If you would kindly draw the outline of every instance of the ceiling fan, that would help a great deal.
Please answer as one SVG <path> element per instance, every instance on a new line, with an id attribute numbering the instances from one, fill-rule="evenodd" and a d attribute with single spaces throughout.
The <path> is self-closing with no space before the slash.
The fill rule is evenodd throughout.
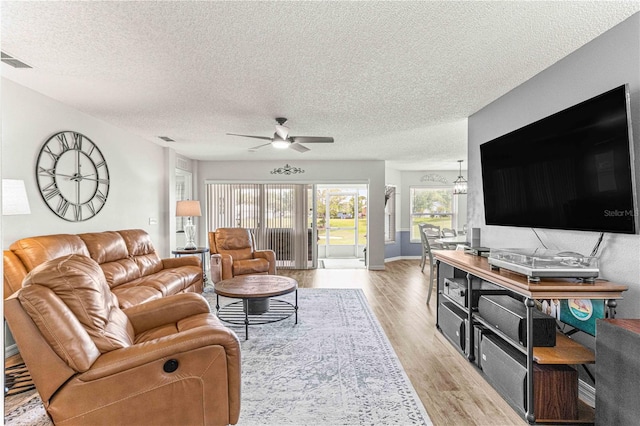
<path id="1" fill-rule="evenodd" d="M 288 118 L 278 117 L 274 120 L 276 120 L 275 132 L 273 137 L 260 136 L 236 134 L 232 133 L 227 133 L 227 135 L 231 135 L 266 140 L 270 141 L 270 142 L 250 148 L 249 151 L 253 152 L 260 148 L 270 145 L 278 149 L 285 149 L 290 148 L 301 153 L 307 152 L 311 149 L 301 144 L 304 143 L 333 143 L 334 141 L 333 137 L 301 136 L 289 136 L 289 128 L 285 124 Z"/>

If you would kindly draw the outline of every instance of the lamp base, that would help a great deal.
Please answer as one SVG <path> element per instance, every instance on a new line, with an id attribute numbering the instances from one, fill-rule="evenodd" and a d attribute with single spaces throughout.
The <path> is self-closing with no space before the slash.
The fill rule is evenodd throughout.
<path id="1" fill-rule="evenodd" d="M 184 249 L 189 250 L 193 250 L 197 249 L 197 246 L 195 241 L 196 229 L 195 225 L 194 225 L 189 221 L 184 227 L 184 229 L 186 241 Z"/>

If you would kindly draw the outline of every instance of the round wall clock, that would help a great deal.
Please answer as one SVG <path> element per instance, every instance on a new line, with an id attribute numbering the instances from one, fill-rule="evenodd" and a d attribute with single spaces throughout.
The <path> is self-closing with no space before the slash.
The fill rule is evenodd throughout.
<path id="1" fill-rule="evenodd" d="M 53 135 L 44 143 L 39 153 L 36 166 L 36 178 L 41 196 L 49 208 L 62 219 L 74 222 L 84 221 L 93 217 L 103 208 L 106 202 L 109 190 L 109 173 L 106 161 L 98 147 L 87 137 L 79 133 L 71 131 L 63 131 Z"/>

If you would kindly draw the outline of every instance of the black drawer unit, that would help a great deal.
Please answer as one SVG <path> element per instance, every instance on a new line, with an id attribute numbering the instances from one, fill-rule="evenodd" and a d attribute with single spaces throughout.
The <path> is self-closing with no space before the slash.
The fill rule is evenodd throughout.
<path id="1" fill-rule="evenodd" d="M 449 297 L 449 298 L 467 309 L 468 306 L 468 299 L 467 295 L 468 287 L 468 282 L 467 278 L 445 278 L 443 293 Z M 472 308 L 477 308 L 479 299 L 481 295 L 508 295 L 507 291 L 485 281 L 478 279 L 472 279 L 472 287 L 473 291 L 472 296 Z"/>
<path id="2" fill-rule="evenodd" d="M 478 305 L 478 312 L 481 318 L 489 325 L 499 330 L 515 342 L 519 342 L 522 346 L 526 346 L 527 340 L 527 327 L 526 308 L 523 303 L 509 296 L 500 296 L 484 295 L 480 297 Z M 552 347 L 556 345 L 556 319 L 533 308 L 533 346 Z"/>
<path id="3" fill-rule="evenodd" d="M 466 326 L 468 321 L 464 312 L 452 302 L 442 302 L 438 313 L 439 319 L 438 323 L 442 332 L 448 340 L 452 342 L 457 349 L 464 354 L 467 346 L 466 331 Z"/>

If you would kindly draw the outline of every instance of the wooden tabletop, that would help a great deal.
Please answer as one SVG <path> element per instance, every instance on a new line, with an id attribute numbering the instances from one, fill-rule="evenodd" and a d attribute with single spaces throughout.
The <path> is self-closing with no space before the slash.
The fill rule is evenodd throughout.
<path id="1" fill-rule="evenodd" d="M 580 282 L 574 279 L 562 278 L 542 278 L 539 283 L 528 282 L 526 276 L 503 268 L 492 270 L 485 257 L 468 254 L 463 251 L 445 250 L 433 250 L 434 255 L 437 259 L 456 268 L 466 271 L 478 277 L 497 284 L 527 297 L 539 299 L 551 298 L 564 299 L 578 298 L 583 299 L 622 299 L 622 292 L 628 290 L 627 286 L 613 283 L 602 280 L 597 280 L 593 283 Z"/>
<path id="2" fill-rule="evenodd" d="M 296 280 L 288 277 L 273 275 L 242 275 L 230 279 L 224 280 L 214 284 L 214 290 L 216 294 L 227 297 L 244 299 L 274 297 L 290 293 L 297 289 L 298 285 Z"/>

